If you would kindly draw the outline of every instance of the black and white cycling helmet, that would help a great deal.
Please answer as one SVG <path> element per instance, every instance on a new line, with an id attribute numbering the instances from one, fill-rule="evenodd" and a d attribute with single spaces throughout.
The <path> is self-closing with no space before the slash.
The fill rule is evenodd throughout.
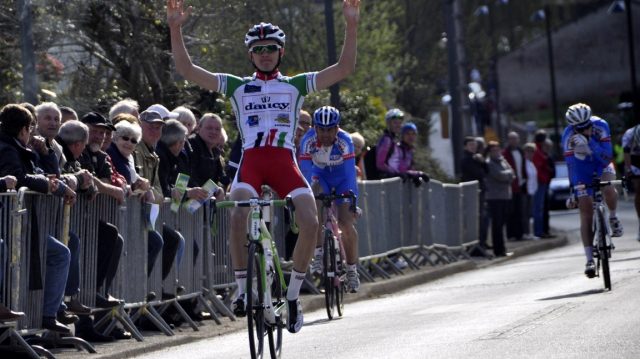
<path id="1" fill-rule="evenodd" d="M 262 23 L 254 25 L 246 34 L 245 37 L 245 45 L 249 48 L 254 43 L 261 40 L 275 40 L 279 45 L 284 47 L 286 39 L 286 35 L 278 26 L 268 23 L 260 22 Z"/>
<path id="2" fill-rule="evenodd" d="M 568 124 L 573 126 L 579 129 L 587 127 L 590 125 L 591 115 L 591 108 L 587 105 L 582 103 L 578 103 L 573 105 L 569 107 L 565 115 Z"/>
<path id="3" fill-rule="evenodd" d="M 333 127 L 338 126 L 341 118 L 340 113 L 337 109 L 331 106 L 323 106 L 315 111 L 313 115 L 313 119 L 314 125 L 320 127 L 325 128 L 329 128 Z"/>

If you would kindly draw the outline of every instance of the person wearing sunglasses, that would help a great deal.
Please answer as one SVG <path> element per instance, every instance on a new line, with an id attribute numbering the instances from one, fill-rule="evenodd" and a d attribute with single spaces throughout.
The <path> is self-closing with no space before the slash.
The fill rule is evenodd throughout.
<path id="1" fill-rule="evenodd" d="M 141 137 L 141 129 L 139 125 L 125 121 L 120 121 L 115 126 L 115 130 L 113 134 L 113 140 L 106 152 L 111 158 L 116 171 L 124 177 L 131 188 L 138 188 L 145 191 L 149 189 L 149 181 L 137 175 L 135 168 L 133 157 L 133 153 Z"/>
<path id="2" fill-rule="evenodd" d="M 565 115 L 568 123 L 562 137 L 562 143 L 567 164 L 571 186 L 582 184 L 588 185 L 592 183 L 594 172 L 603 181 L 615 180 L 615 170 L 612 163 L 613 155 L 609 127 L 606 121 L 596 116 L 592 116 L 591 108 L 587 104 L 579 103 L 569 107 Z M 574 193 L 574 198 L 570 198 L 567 206 L 572 207 L 578 206 L 580 213 L 580 226 L 581 236 L 587 261 L 585 271 L 585 275 L 589 278 L 595 277 L 596 269 L 593 259 L 592 234 L 593 205 L 592 194 L 593 189 L 588 188 Z M 609 208 L 610 222 L 613 237 L 623 236 L 623 229 L 621 224 L 616 216 L 617 194 L 613 186 L 607 186 L 602 189 L 605 202 Z"/>
<path id="3" fill-rule="evenodd" d="M 185 8 L 182 0 L 167 0 L 167 18 L 170 29 L 172 51 L 177 70 L 185 79 L 196 83 L 204 88 L 224 94 L 231 99 L 242 143 L 243 152 L 230 193 L 231 200 L 243 200 L 258 196 L 262 185 L 268 185 L 282 198 L 291 194 L 296 210 L 296 218 L 299 229 L 299 237 L 293 255 L 294 264 L 287 294 L 288 310 L 287 329 L 294 334 L 301 329 L 303 322 L 301 306 L 297 298 L 315 247 L 315 236 L 318 225 L 317 213 L 313 193 L 296 165 L 294 140 L 300 109 L 307 94 L 327 88 L 345 78 L 355 70 L 360 0 L 343 0 L 343 13 L 346 26 L 344 44 L 340 58 L 337 63 L 318 72 L 309 72 L 290 77 L 279 73 L 279 66 L 285 53 L 286 36 L 283 30 L 272 24 L 263 22 L 252 27 L 245 35 L 244 43 L 248 51 L 247 56 L 256 71 L 251 77 L 240 77 L 228 74 L 211 72 L 193 64 L 185 47 L 181 29 L 192 11 L 192 7 Z M 246 283 L 246 220 L 248 212 L 246 208 L 233 208 L 231 215 L 231 238 L 230 249 L 239 295 L 231 304 L 237 317 L 246 315 L 244 292 Z"/>

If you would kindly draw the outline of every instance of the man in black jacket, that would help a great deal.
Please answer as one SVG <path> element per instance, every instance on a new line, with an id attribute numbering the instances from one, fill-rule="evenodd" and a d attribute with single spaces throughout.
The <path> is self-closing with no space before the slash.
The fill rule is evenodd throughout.
<path id="1" fill-rule="evenodd" d="M 485 185 L 485 178 L 488 172 L 487 165 L 484 158 L 481 154 L 477 153 L 477 143 L 474 137 L 466 137 L 463 142 L 464 148 L 463 155 L 461 161 L 461 181 L 465 182 L 477 180 L 479 184 L 480 193 L 479 198 L 479 207 L 480 211 L 479 216 L 479 244 L 483 249 L 487 247 L 486 242 L 488 226 L 488 216 L 484 199 Z"/>
<path id="2" fill-rule="evenodd" d="M 55 178 L 47 178 L 36 166 L 37 157 L 26 145 L 35 126 L 35 121 L 29 111 L 20 105 L 9 104 L 0 110 L 0 176 L 11 175 L 15 176 L 17 181 L 16 188 L 25 187 L 41 193 L 51 193 L 57 196 L 64 196 L 67 202 L 74 202 L 76 193 L 61 181 Z M 37 251 L 32 252 L 30 272 L 35 275 L 29 278 L 29 288 L 33 290 L 44 289 L 43 317 L 42 328 L 64 333 L 70 333 L 69 327 L 57 321 L 56 316 L 62 304 L 70 263 L 70 253 L 68 248 L 52 236 L 47 236 L 46 265 L 46 276 L 43 284 L 40 275 L 40 259 Z M 38 240 L 37 236 L 30 239 Z"/>

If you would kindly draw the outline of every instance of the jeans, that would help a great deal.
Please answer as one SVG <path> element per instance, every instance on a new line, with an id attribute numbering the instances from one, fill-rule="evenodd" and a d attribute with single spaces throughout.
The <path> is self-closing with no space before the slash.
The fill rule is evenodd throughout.
<path id="1" fill-rule="evenodd" d="M 174 260 L 181 261 L 184 251 L 185 239 L 178 231 L 166 225 L 163 225 L 163 233 L 164 245 L 162 249 L 162 279 L 164 280 L 169 274 L 173 265 Z M 180 248 L 182 248 L 182 252 L 180 254 Z"/>
<path id="2" fill-rule="evenodd" d="M 534 222 L 534 235 L 540 237 L 544 234 L 544 215 L 543 213 L 545 200 L 547 192 L 548 185 L 539 183 L 538 188 L 534 196 L 533 212 Z"/>
<path id="3" fill-rule="evenodd" d="M 162 250 L 164 243 L 162 236 L 155 230 L 148 231 L 148 250 L 147 277 L 152 273 L 155 262 L 158 256 Z"/>
<path id="4" fill-rule="evenodd" d="M 47 237 L 46 264 L 44 290 L 43 317 L 55 317 L 62 303 L 70 265 L 71 253 L 67 247 L 52 236 Z"/>
<path id="5" fill-rule="evenodd" d="M 65 291 L 65 296 L 70 296 L 78 294 L 80 291 L 79 284 L 80 286 L 80 277 L 79 254 L 80 246 L 79 241 L 79 237 L 74 233 L 70 231 L 69 236 L 68 248 L 70 252 L 70 262 L 67 279 Z"/>
<path id="6" fill-rule="evenodd" d="M 99 223 L 98 244 L 97 257 L 96 285 L 98 293 L 103 289 L 105 294 L 108 294 L 113 280 L 116 275 L 122 252 L 124 243 L 123 237 L 119 235 L 118 230 L 114 225 L 100 220 Z"/>

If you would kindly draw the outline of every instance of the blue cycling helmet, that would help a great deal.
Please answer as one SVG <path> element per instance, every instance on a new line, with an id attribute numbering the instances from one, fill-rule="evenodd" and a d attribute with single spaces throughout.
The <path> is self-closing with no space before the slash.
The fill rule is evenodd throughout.
<path id="1" fill-rule="evenodd" d="M 335 108 L 331 106 L 323 106 L 315 111 L 313 115 L 313 121 L 314 125 L 324 128 L 328 128 L 338 126 L 340 121 L 340 112 Z"/>
<path id="2" fill-rule="evenodd" d="M 417 133 L 417 127 L 414 123 L 410 122 L 406 122 L 408 123 L 403 124 L 401 128 L 401 134 L 404 135 L 404 133 L 411 130 Z"/>

